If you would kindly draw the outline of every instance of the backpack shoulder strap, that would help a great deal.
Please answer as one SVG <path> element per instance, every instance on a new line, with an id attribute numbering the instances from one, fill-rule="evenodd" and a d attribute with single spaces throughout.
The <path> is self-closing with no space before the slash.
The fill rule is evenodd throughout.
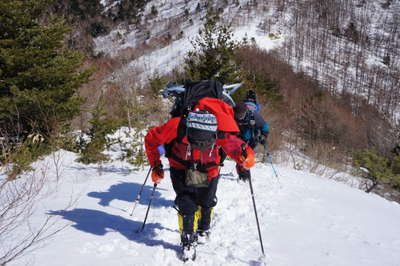
<path id="1" fill-rule="evenodd" d="M 182 140 L 186 135 L 186 124 L 188 111 L 186 110 L 184 114 L 181 117 L 181 119 L 178 126 L 177 133 L 177 138 L 176 138 L 180 143 Z"/>

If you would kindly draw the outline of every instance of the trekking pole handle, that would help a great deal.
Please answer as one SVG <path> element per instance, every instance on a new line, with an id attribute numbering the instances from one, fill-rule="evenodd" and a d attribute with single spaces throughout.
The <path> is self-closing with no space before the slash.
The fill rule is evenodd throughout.
<path id="1" fill-rule="evenodd" d="M 223 85 L 223 87 L 224 91 L 225 91 L 230 95 L 234 93 L 236 91 L 241 87 L 242 83 L 234 83 L 236 84 L 227 85 Z"/>

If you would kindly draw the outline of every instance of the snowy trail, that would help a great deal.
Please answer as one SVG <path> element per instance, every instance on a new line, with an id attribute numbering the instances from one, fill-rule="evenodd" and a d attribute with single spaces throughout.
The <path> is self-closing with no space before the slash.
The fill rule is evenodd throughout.
<path id="1" fill-rule="evenodd" d="M 254 192 L 260 221 L 266 258 L 262 260 L 254 212 L 248 183 L 238 182 L 236 173 L 229 173 L 234 167 L 233 162 L 227 161 L 222 173 L 217 194 L 218 204 L 215 210 L 214 224 L 210 242 L 205 245 L 198 246 L 198 259 L 185 265 L 258 265 L 285 266 L 331 265 L 400 266 L 400 205 L 386 200 L 376 195 L 368 194 L 333 181 L 304 172 L 278 167 L 280 184 L 274 176 L 270 166 L 258 164 L 252 171 Z M 68 227 L 45 245 L 10 265 L 59 265 L 97 265 L 184 265 L 177 257 L 179 238 L 176 212 L 173 207 L 174 194 L 168 173 L 157 189 L 144 232 L 140 234 L 135 233 L 143 221 L 152 188 L 151 181 L 145 186 L 143 196 L 132 217 L 130 215 L 132 203 L 144 180 L 147 170 L 129 173 L 125 164 L 118 162 L 105 165 L 101 174 L 93 167 L 84 166 L 73 161 L 76 156 L 66 152 L 64 176 L 55 193 L 44 202 L 36 218 L 40 219 L 47 213 L 59 217 L 61 223 L 69 223 Z M 72 193 L 80 195 L 78 203 L 68 210 L 62 210 Z"/>

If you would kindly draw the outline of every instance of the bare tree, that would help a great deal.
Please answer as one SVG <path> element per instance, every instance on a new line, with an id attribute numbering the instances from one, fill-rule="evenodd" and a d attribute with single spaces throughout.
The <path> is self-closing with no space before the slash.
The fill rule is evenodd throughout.
<path id="1" fill-rule="evenodd" d="M 35 170 L 30 172 L 15 180 L 6 179 L 5 175 L 0 175 L 0 265 L 3 266 L 27 253 L 37 247 L 38 245 L 57 233 L 68 225 L 60 225 L 57 218 L 52 216 L 47 216 L 39 223 L 32 222 L 32 219 L 37 210 L 37 204 L 46 197 L 46 184 L 49 178 L 49 165 L 44 164 Z M 60 173 L 60 160 L 59 155 L 54 155 L 53 160 L 57 175 Z M 57 182 L 59 176 L 56 176 Z"/>

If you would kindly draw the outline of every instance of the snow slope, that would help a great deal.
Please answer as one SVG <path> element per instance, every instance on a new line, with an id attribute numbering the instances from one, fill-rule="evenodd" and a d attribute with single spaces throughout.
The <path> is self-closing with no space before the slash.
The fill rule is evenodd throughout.
<path id="1" fill-rule="evenodd" d="M 368 194 L 340 183 L 307 173 L 293 170 L 277 165 L 279 179 L 275 178 L 270 165 L 257 164 L 252 171 L 253 183 L 266 255 L 266 259 L 261 259 L 261 251 L 248 183 L 238 182 L 236 174 L 231 172 L 234 168 L 232 161 L 227 161 L 222 173 L 217 195 L 219 200 L 215 213 L 212 238 L 208 244 L 198 248 L 198 259 L 185 265 L 261 265 L 284 266 L 334 265 L 393 266 L 400 265 L 400 206 L 373 194 Z M 139 234 L 135 232 L 142 224 L 152 187 L 151 181 L 145 187 L 142 199 L 131 218 L 132 203 L 147 173 L 147 169 L 130 172 L 127 164 L 117 161 L 103 165 L 101 172 L 96 165 L 85 166 L 74 161 L 76 157 L 74 153 L 62 152 L 62 161 L 64 166 L 62 179 L 58 182 L 57 189 L 38 205 L 33 223 L 48 215 L 58 216 L 60 224 L 68 223 L 68 227 L 35 251 L 10 264 L 14 266 L 28 264 L 45 266 L 72 265 L 76 266 L 141 265 L 183 265 L 177 257 L 179 242 L 176 211 L 172 208 L 174 195 L 168 172 L 156 191 L 154 200 L 144 232 Z M 67 210 L 62 210 L 71 199 L 77 199 L 75 205 Z"/>

